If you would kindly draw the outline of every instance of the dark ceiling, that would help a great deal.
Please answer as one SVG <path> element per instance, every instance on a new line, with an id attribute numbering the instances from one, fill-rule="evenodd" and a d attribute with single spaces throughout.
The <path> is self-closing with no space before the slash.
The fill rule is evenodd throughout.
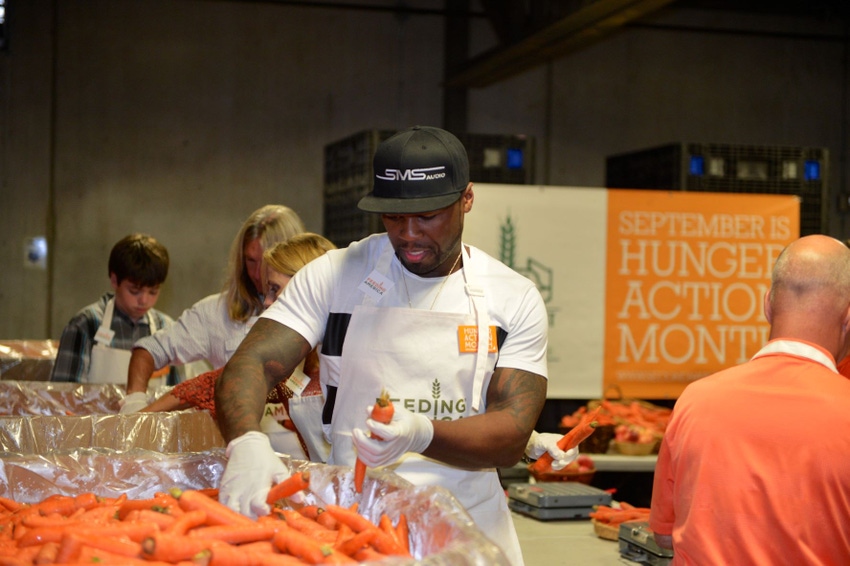
<path id="1" fill-rule="evenodd" d="M 850 0 L 574 0 L 481 0 L 485 17 L 490 21 L 500 45 L 486 53 L 456 65 L 448 70 L 445 85 L 452 88 L 472 88 L 488 86 L 542 64 L 565 56 L 605 37 L 625 26 L 638 25 L 641 19 L 668 6 L 693 9 L 741 12 L 754 15 L 803 17 L 819 19 L 833 24 L 836 20 L 850 20 Z M 470 4 L 467 0 L 446 0 L 447 17 L 452 18 L 451 8 Z"/>
<path id="2" fill-rule="evenodd" d="M 410 6 L 403 0 L 392 3 L 373 0 L 238 0 L 248 3 L 256 2 L 290 5 L 320 9 L 390 12 L 401 18 L 418 15 L 446 17 L 448 29 L 446 47 L 447 70 L 444 86 L 452 90 L 486 87 L 543 64 L 566 56 L 629 26 L 647 26 L 646 18 L 659 10 L 670 8 L 681 8 L 745 13 L 749 15 L 797 17 L 824 21 L 835 35 L 835 22 L 846 24 L 838 36 L 846 41 L 850 38 L 850 0 L 478 0 L 435 0 Z M 468 24 L 471 19 L 486 19 L 492 27 L 498 43 L 492 50 L 469 59 L 467 46 Z M 721 34 L 725 30 L 710 30 Z"/>

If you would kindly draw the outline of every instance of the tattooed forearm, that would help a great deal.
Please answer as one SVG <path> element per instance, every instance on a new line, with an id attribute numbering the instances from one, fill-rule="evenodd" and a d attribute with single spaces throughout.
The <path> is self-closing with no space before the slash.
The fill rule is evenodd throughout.
<path id="1" fill-rule="evenodd" d="M 299 334 L 284 326 L 272 321 L 261 319 L 254 326 L 227 364 L 216 385 L 215 397 L 219 423 L 225 440 L 229 441 L 247 432 L 259 429 L 259 422 L 262 417 L 268 392 L 279 382 L 288 377 L 310 350 L 310 346 Z"/>
<path id="2" fill-rule="evenodd" d="M 496 370 L 491 380 L 487 395 L 487 411 L 504 411 L 513 417 L 518 431 L 531 431 L 536 424 L 545 402 L 547 386 L 547 380 L 537 375 L 525 371 L 509 368 Z"/>

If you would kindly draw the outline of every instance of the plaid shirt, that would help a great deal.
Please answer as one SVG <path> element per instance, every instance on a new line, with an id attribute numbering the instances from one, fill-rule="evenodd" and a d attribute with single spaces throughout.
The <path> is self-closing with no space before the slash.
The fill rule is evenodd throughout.
<path id="1" fill-rule="evenodd" d="M 112 293 L 106 293 L 96 302 L 80 310 L 70 321 L 63 331 L 50 381 L 83 382 L 82 377 L 88 374 L 91 361 L 91 353 L 95 335 L 102 322 L 107 302 L 114 297 Z M 149 336 L 151 331 L 147 315 L 137 322 L 133 322 L 127 315 L 114 307 L 111 328 L 115 333 L 111 347 L 121 349 L 130 350 L 138 339 Z M 158 330 L 168 326 L 174 321 L 169 316 L 153 309 L 148 312 L 154 316 Z M 173 367 L 167 381 L 172 384 L 178 382 L 176 371 Z"/>

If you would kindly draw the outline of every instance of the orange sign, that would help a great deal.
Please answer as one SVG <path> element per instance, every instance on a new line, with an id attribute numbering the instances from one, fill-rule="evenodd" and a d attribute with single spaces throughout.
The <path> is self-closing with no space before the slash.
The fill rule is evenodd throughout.
<path id="1" fill-rule="evenodd" d="M 469 325 L 462 325 L 458 327 L 459 353 L 477 353 L 478 349 L 478 327 Z M 495 326 L 489 326 L 488 353 L 497 353 L 497 335 Z"/>
<path id="2" fill-rule="evenodd" d="M 610 396 L 615 391 L 623 396 L 652 399 L 676 398 L 689 382 L 747 360 L 766 342 L 769 329 L 763 313 L 763 298 L 769 286 L 772 267 L 780 251 L 799 235 L 799 198 L 791 196 L 754 195 L 608 189 L 603 391 Z"/>

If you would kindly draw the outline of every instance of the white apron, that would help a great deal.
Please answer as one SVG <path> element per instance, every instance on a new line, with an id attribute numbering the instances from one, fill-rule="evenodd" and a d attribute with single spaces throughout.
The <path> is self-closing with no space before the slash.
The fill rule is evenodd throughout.
<path id="1" fill-rule="evenodd" d="M 308 449 L 310 462 L 328 462 L 330 447 L 322 431 L 321 425 L 324 402 L 324 395 L 316 395 L 302 396 L 298 395 L 289 399 L 289 409 L 290 417 L 301 435 Z"/>
<path id="2" fill-rule="evenodd" d="M 458 331 L 461 326 L 478 326 L 478 336 L 489 336 L 487 311 L 482 292 L 474 287 L 475 276 L 473 263 L 463 248 L 463 270 L 472 313 L 453 313 L 394 307 L 378 308 L 369 294 L 364 294 L 364 303 L 355 307 L 347 330 L 340 362 L 339 382 L 330 430 L 331 442 L 330 464 L 353 466 L 356 456 L 351 438 L 351 429 L 365 427 L 366 407 L 374 403 L 384 387 L 388 390 L 394 402 L 433 419 L 455 420 L 484 411 L 486 387 L 495 365 L 496 354 L 487 352 L 488 340 L 478 340 L 478 352 L 460 353 Z M 469 512 L 479 529 L 501 548 L 513 565 L 523 565 L 521 551 L 504 492 L 495 469 L 461 469 L 412 453 L 408 453 L 397 462 L 387 467 L 415 485 L 439 485 L 449 490 Z M 392 246 L 387 246 L 376 267 L 376 272 L 386 277 L 393 254 Z"/>
<path id="3" fill-rule="evenodd" d="M 95 336 L 95 343 L 92 348 L 88 373 L 84 378 L 84 383 L 109 383 L 126 384 L 132 351 L 110 347 L 114 336 L 111 327 L 114 309 L 114 298 L 107 301 L 102 322 Z M 152 336 L 157 330 L 155 318 L 149 310 L 146 314 Z M 149 387 L 162 385 L 166 382 L 163 376 L 149 380 Z"/>
<path id="4" fill-rule="evenodd" d="M 328 459 L 330 447 L 322 432 L 321 417 L 324 400 L 324 395 L 314 395 L 302 396 L 297 386 L 292 383 L 302 383 L 302 390 L 310 378 L 303 373 L 304 362 L 302 361 L 287 382 L 292 395 L 288 400 L 289 410 L 288 415 L 284 403 L 266 403 L 265 413 L 260 423 L 260 430 L 268 435 L 272 446 L 275 451 L 287 454 L 295 458 L 325 463 Z M 296 433 L 284 427 L 281 423 L 287 418 L 291 420 L 304 442 L 309 453 L 305 454 Z"/>

